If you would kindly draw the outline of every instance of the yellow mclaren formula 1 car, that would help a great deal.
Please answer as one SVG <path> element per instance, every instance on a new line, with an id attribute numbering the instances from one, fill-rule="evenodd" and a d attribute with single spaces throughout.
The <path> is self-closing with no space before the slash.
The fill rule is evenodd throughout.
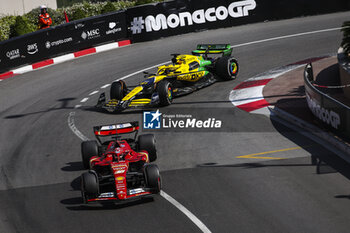
<path id="1" fill-rule="evenodd" d="M 145 73 L 145 80 L 135 87 L 128 88 L 124 81 L 120 80 L 112 83 L 110 91 L 110 100 L 106 101 L 105 93 L 101 93 L 96 107 L 105 109 L 110 112 L 119 112 L 128 108 L 141 107 L 145 107 L 166 106 L 171 104 L 174 97 L 185 95 L 204 87 L 210 85 L 219 80 L 225 81 L 235 79 L 238 73 L 239 68 L 237 60 L 231 56 L 232 52 L 232 47 L 228 44 L 202 44 L 197 46 L 196 50 L 192 51 L 192 55 L 188 55 L 172 54 L 172 64 L 159 66 L 156 74 Z"/>

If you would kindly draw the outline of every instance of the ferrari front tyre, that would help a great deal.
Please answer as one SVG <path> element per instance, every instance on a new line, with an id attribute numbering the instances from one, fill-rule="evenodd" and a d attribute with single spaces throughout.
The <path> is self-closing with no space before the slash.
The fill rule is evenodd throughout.
<path id="1" fill-rule="evenodd" d="M 126 93 L 126 89 L 127 91 L 126 85 L 124 81 L 120 80 L 120 81 L 113 82 L 110 89 L 110 98 L 113 99 L 122 100 L 124 97 Z"/>
<path id="2" fill-rule="evenodd" d="M 218 59 L 215 64 L 215 72 L 221 79 L 226 80 L 230 80 L 235 79 L 238 74 L 239 68 L 239 67 L 238 63 L 236 59 L 232 57 L 231 57 L 226 56 L 218 58 Z"/>
<path id="3" fill-rule="evenodd" d="M 149 164 L 144 167 L 144 171 L 146 180 L 146 184 L 148 188 L 150 188 L 152 193 L 157 194 L 160 192 L 161 188 L 161 179 L 159 169 L 157 165 L 153 164 Z"/>
<path id="4" fill-rule="evenodd" d="M 94 156 L 98 156 L 98 145 L 96 140 L 92 140 L 90 141 L 85 141 L 81 143 L 81 146 L 82 160 L 84 168 L 87 169 L 90 167 L 90 158 Z"/>
<path id="5" fill-rule="evenodd" d="M 157 91 L 159 96 L 160 106 L 167 106 L 171 104 L 173 99 L 173 91 L 171 83 L 165 80 L 163 80 L 159 82 L 157 86 Z"/>
<path id="6" fill-rule="evenodd" d="M 149 162 L 152 162 L 156 160 L 157 159 L 156 142 L 155 138 L 153 134 L 146 134 L 138 136 L 138 147 L 139 151 L 144 150 L 148 152 L 149 160 Z"/>
<path id="7" fill-rule="evenodd" d="M 87 197 L 90 196 L 97 196 L 99 192 L 99 187 L 98 178 L 96 172 L 92 171 L 88 171 L 90 172 L 86 172 L 81 175 L 81 188 L 82 196 L 85 204 L 87 201 Z"/>

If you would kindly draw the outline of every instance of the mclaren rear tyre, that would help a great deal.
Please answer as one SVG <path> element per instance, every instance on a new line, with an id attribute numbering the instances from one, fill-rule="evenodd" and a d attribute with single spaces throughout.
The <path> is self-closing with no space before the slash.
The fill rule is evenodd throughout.
<path id="1" fill-rule="evenodd" d="M 110 97 L 111 99 L 122 100 L 124 97 L 126 93 L 127 88 L 125 82 L 120 80 L 120 81 L 113 82 L 110 89 Z"/>
<path id="2" fill-rule="evenodd" d="M 238 63 L 236 59 L 232 57 L 224 56 L 225 57 L 220 57 L 215 64 L 215 72 L 221 79 L 226 81 L 235 79 L 237 77 L 239 69 L 239 67 Z"/>
<path id="3" fill-rule="evenodd" d="M 149 159 L 149 162 L 152 162 L 156 160 L 157 159 L 156 142 L 155 138 L 153 134 L 146 134 L 138 136 L 138 149 L 141 150 L 139 151 L 144 150 L 148 152 Z"/>
<path id="4" fill-rule="evenodd" d="M 151 189 L 151 191 L 153 194 L 157 194 L 160 192 L 161 188 L 161 179 L 159 169 L 157 165 L 153 164 L 149 164 L 144 167 L 144 171 L 146 180 L 147 187 Z"/>
<path id="5" fill-rule="evenodd" d="M 89 141 L 85 141 L 81 143 L 81 147 L 82 159 L 83 165 L 85 169 L 89 169 L 90 165 L 90 161 L 91 157 L 96 156 L 98 156 L 98 145 L 97 141 L 93 140 Z"/>
<path id="6" fill-rule="evenodd" d="M 159 82 L 157 86 L 157 91 L 159 96 L 160 106 L 167 106 L 171 104 L 173 99 L 173 89 L 171 83 L 165 80 L 163 80 Z"/>
<path id="7" fill-rule="evenodd" d="M 88 198 L 91 197 L 95 197 L 98 195 L 99 191 L 99 186 L 97 174 L 93 171 L 88 171 L 90 172 L 86 172 L 81 175 L 81 191 L 84 204 L 85 203 L 87 203 Z"/>

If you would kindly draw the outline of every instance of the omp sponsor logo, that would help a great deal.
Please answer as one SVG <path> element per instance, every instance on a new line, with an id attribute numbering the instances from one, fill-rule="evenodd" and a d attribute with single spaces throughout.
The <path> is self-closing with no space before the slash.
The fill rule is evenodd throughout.
<path id="1" fill-rule="evenodd" d="M 81 35 L 81 36 L 84 40 L 88 39 L 92 39 L 100 37 L 100 29 L 96 28 L 98 29 L 94 29 L 87 31 L 83 31 Z"/>
<path id="2" fill-rule="evenodd" d="M 256 4 L 255 0 L 245 0 L 243 1 L 233 2 L 227 7 L 223 6 L 213 7 L 206 9 L 200 9 L 193 12 L 182 12 L 178 14 L 171 14 L 167 16 L 163 14 L 159 14 L 155 16 L 150 15 L 143 19 L 143 17 L 134 17 L 131 23 L 131 29 L 133 34 L 141 33 L 144 28 L 146 28 L 146 32 L 149 32 L 163 30 L 170 28 L 174 28 L 181 27 L 188 25 L 189 26 L 195 24 L 202 24 L 208 22 L 214 22 L 218 20 L 226 20 L 229 16 L 233 18 L 238 18 L 248 16 L 250 10 L 254 10 L 256 8 Z"/>
<path id="3" fill-rule="evenodd" d="M 20 57 L 20 53 L 19 49 L 16 49 L 6 52 L 6 55 L 10 60 L 15 59 Z"/>
<path id="4" fill-rule="evenodd" d="M 195 118 L 189 118 L 185 120 L 174 120 L 171 118 L 163 118 L 163 128 L 221 128 L 222 124 L 222 122 L 221 120 L 217 120 L 214 118 L 209 118 L 206 120 L 199 120 Z"/>
<path id="5" fill-rule="evenodd" d="M 55 41 L 52 42 L 48 41 L 45 43 L 46 48 L 48 49 L 54 46 L 59 46 L 59 45 L 67 43 L 73 41 L 73 38 L 71 37 L 67 37 L 69 38 L 62 39 Z"/>
<path id="6" fill-rule="evenodd" d="M 317 103 L 306 93 L 307 101 L 308 105 L 310 109 L 314 115 L 325 123 L 332 126 L 333 128 L 338 129 L 338 128 L 341 123 L 339 114 L 338 114 L 335 112 L 324 108 Z"/>
<path id="7" fill-rule="evenodd" d="M 27 50 L 28 54 L 32 55 L 38 52 L 38 48 L 37 43 L 32 44 L 28 45 L 27 46 Z"/>
<path id="8" fill-rule="evenodd" d="M 117 24 L 116 22 L 110 22 L 109 25 L 109 27 L 111 30 L 106 31 L 106 35 L 118 33 L 117 32 L 123 31 L 122 30 L 120 27 L 116 28 L 115 28 Z"/>

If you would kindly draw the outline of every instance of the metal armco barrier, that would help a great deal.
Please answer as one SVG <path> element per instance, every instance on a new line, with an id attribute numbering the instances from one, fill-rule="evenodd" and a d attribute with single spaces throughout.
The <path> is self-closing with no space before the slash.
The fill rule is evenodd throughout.
<path id="1" fill-rule="evenodd" d="M 88 48 L 98 44 L 104 43 L 110 41 L 115 41 L 125 39 L 127 38 L 127 31 L 125 11 L 121 11 L 93 17 L 71 22 L 54 27 L 38 31 L 19 37 L 14 38 L 0 43 L 0 73 L 8 70 L 11 68 L 33 63 L 62 54 Z"/>
<path id="2" fill-rule="evenodd" d="M 312 65 L 308 64 L 305 68 L 304 73 L 304 80 L 305 92 L 308 106 L 311 111 L 316 118 L 327 128 L 332 131 L 336 134 L 346 138 L 350 140 L 350 108 L 342 103 L 327 95 L 318 90 L 313 84 L 314 79 Z"/>

